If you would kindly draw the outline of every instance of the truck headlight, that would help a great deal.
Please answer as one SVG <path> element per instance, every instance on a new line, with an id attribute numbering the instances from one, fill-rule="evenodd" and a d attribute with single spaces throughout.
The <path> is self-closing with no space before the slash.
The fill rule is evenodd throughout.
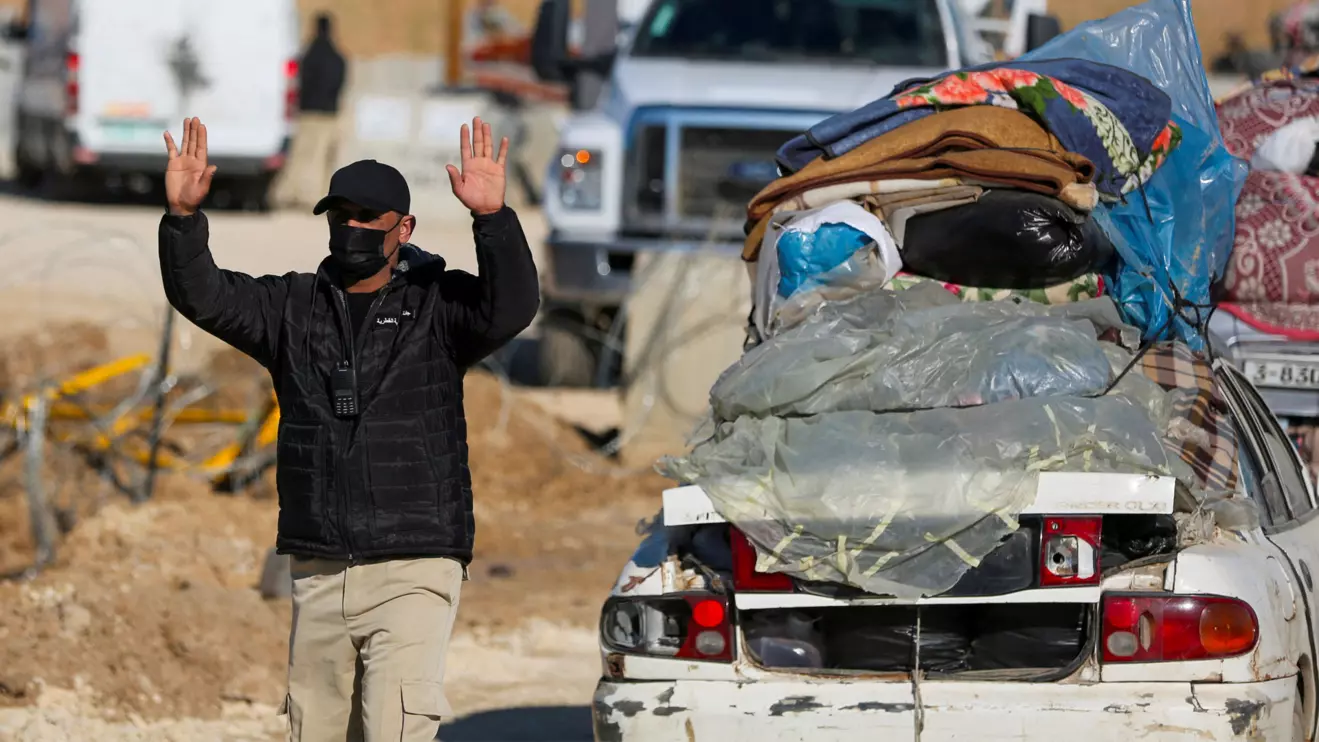
<path id="1" fill-rule="evenodd" d="M 572 210 L 598 210 L 602 207 L 603 171 L 600 153 L 594 151 L 581 149 L 566 149 L 561 151 L 559 159 L 559 199 L 564 208 Z"/>

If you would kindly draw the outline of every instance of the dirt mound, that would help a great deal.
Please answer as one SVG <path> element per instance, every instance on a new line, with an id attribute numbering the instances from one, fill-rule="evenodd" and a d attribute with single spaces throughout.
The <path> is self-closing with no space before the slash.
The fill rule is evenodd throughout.
<path id="1" fill-rule="evenodd" d="M 278 673 L 286 647 L 289 607 L 283 602 L 264 602 L 255 589 L 267 547 L 274 539 L 274 514 L 271 505 L 240 497 L 218 497 L 189 479 L 167 477 L 155 502 L 139 507 L 115 501 L 73 531 L 63 543 L 58 564 L 30 582 L 0 584 L 0 684 L 14 700 L 23 701 L 36 682 L 70 689 L 77 678 L 98 693 L 102 707 L 158 716 L 215 716 L 222 700 L 270 701 L 279 695 L 283 680 Z"/>
<path id="2" fill-rule="evenodd" d="M 162 476 L 155 500 L 139 507 L 108 489 L 62 540 L 56 563 L 30 581 L 0 582 L 0 707 L 40 703 L 43 687 L 69 692 L 107 720 L 217 718 L 234 702 L 274 706 L 283 692 L 290 608 L 286 601 L 263 601 L 256 590 L 266 551 L 275 542 L 276 502 L 248 494 L 217 496 L 203 480 L 175 474 Z M 653 510 L 663 481 L 656 475 L 617 472 L 598 460 L 586 469 L 573 462 L 590 453 L 576 435 L 488 375 L 471 374 L 466 385 L 471 456 L 478 523 L 477 560 L 460 615 L 459 635 L 508 629 L 536 619 L 589 630 L 611 582 L 635 542 L 634 524 Z M 22 481 L 13 471 L 8 481 L 0 475 L 0 563 L 30 557 Z M 253 370 L 233 358 L 220 358 L 215 372 L 240 382 Z M 79 477 L 75 462 L 62 466 L 62 478 Z M 84 486 L 95 489 L 95 474 Z"/>

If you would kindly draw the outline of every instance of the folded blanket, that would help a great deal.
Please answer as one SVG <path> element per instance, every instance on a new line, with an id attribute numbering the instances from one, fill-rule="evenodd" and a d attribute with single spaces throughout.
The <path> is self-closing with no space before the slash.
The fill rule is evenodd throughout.
<path id="1" fill-rule="evenodd" d="M 868 141 L 954 106 L 970 106 L 982 110 L 996 106 L 1025 112 L 1059 139 L 1066 150 L 1084 155 L 1098 167 L 1097 186 L 1112 201 L 1145 182 L 1179 141 L 1180 130 L 1171 123 L 1171 98 L 1149 81 L 1123 68 L 1076 59 L 1056 59 L 1024 62 L 998 63 L 960 70 L 938 78 L 910 80 L 900 84 L 886 97 L 854 111 L 829 118 L 782 146 L 778 161 L 785 172 L 793 172 L 819 157 L 839 158 Z"/>
<path id="2" fill-rule="evenodd" d="M 795 174 L 774 181 L 753 198 L 748 207 L 749 231 L 743 255 L 745 260 L 755 260 L 768 220 L 780 203 L 818 189 L 846 184 L 865 184 L 876 181 L 944 180 L 956 177 L 971 185 L 995 185 L 1060 197 L 1069 187 L 1092 182 L 1094 166 L 1084 157 L 1066 151 L 1056 139 L 1025 114 L 1009 109 L 984 107 L 941 112 L 878 137 L 833 160 L 816 160 Z"/>
<path id="3" fill-rule="evenodd" d="M 1237 485 L 1236 464 L 1238 441 L 1226 401 L 1218 391 L 1212 366 L 1208 360 L 1182 344 L 1163 343 L 1150 348 L 1141 358 L 1140 367 L 1144 375 L 1171 393 L 1170 404 L 1171 421 L 1164 434 L 1164 446 L 1171 457 L 1179 458 L 1192 468 L 1197 488 L 1210 492 L 1235 492 Z"/>

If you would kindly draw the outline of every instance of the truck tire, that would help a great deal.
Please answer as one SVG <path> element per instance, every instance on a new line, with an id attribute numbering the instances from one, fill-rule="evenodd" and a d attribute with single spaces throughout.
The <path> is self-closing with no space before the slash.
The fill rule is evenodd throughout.
<path id="1" fill-rule="evenodd" d="M 549 317 L 542 326 L 538 350 L 538 374 L 541 383 L 547 386 L 578 388 L 593 387 L 598 361 L 597 353 L 591 348 L 592 344 L 582 331 L 583 326 L 579 319 L 575 324 L 563 315 Z"/>

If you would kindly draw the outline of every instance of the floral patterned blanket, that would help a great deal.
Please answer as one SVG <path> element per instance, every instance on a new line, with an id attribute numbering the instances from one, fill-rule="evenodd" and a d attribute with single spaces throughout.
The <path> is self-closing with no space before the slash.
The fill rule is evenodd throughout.
<path id="1" fill-rule="evenodd" d="M 1236 231 L 1233 252 L 1224 284 L 1224 300 L 1235 305 L 1226 308 L 1249 322 L 1255 314 L 1269 314 L 1255 319 L 1272 326 L 1279 322 L 1299 330 L 1319 330 L 1314 312 L 1281 311 L 1283 307 L 1319 306 L 1319 178 L 1274 171 L 1252 171 L 1236 207 Z M 1226 145 L 1233 154 L 1249 160 L 1266 137 L 1298 118 L 1319 116 L 1319 81 L 1293 77 L 1260 84 L 1217 104 L 1220 124 Z M 1252 307 L 1260 308 L 1270 304 L 1270 312 L 1246 311 Z"/>
<path id="2" fill-rule="evenodd" d="M 895 290 L 904 290 L 926 283 L 937 282 L 964 302 L 1002 301 L 1006 300 L 1027 301 L 1050 305 L 1074 303 L 1105 295 L 1104 278 L 1097 274 L 1087 274 L 1065 283 L 1040 289 L 1028 290 L 1002 289 L 962 286 L 904 272 L 900 272 L 890 283 L 889 287 Z"/>
<path id="3" fill-rule="evenodd" d="M 820 156 L 837 157 L 878 136 L 913 121 L 953 106 L 992 105 L 1022 110 L 1048 129 L 1068 150 L 1090 159 L 1098 169 L 1095 183 L 1103 197 L 1114 202 L 1146 181 L 1180 142 L 1181 131 L 1171 119 L 1171 100 L 1146 79 L 1121 69 L 1077 60 L 1049 60 L 965 69 L 933 80 L 911 80 L 900 85 L 887 97 L 854 111 L 829 118 L 782 146 L 777 157 L 785 173 L 794 172 Z"/>

